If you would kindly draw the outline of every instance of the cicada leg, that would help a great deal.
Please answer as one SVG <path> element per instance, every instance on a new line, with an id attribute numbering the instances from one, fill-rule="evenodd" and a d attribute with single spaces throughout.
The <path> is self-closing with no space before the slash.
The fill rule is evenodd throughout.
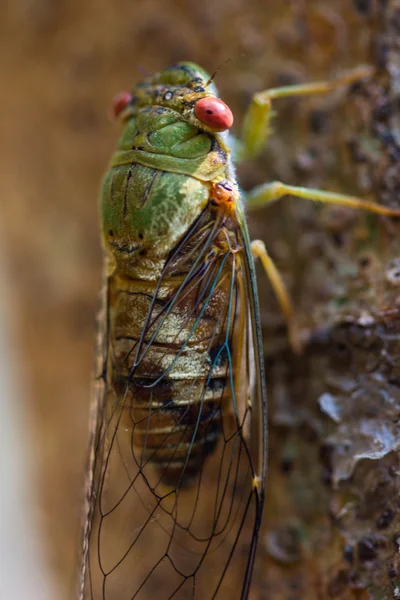
<path id="1" fill-rule="evenodd" d="M 268 138 L 270 131 L 270 122 L 273 115 L 272 108 L 272 101 L 278 98 L 329 93 L 337 88 L 345 86 L 368 77 L 374 72 L 372 67 L 363 67 L 331 82 L 324 81 L 307 84 L 289 86 L 267 90 L 255 94 L 244 120 L 242 139 L 238 144 L 237 152 L 240 158 L 256 155 L 261 149 Z M 261 185 L 246 193 L 245 200 L 246 208 L 250 210 L 262 207 L 289 195 L 318 202 L 334 204 L 356 209 L 360 209 L 383 215 L 400 217 L 400 210 L 393 209 L 351 196 L 315 189 L 293 186 L 277 181 Z M 280 306 L 287 323 L 290 343 L 295 352 L 299 352 L 301 348 L 295 317 L 295 310 L 282 278 L 267 251 L 263 242 L 257 241 L 252 243 L 253 256 L 260 258 L 267 275 L 271 283 Z"/>
<path id="2" fill-rule="evenodd" d="M 256 209 L 278 200 L 287 195 L 323 203 L 335 204 L 355 209 L 362 209 L 382 215 L 400 217 L 400 210 L 393 209 L 354 197 L 316 189 L 287 185 L 280 182 L 273 182 L 258 186 L 245 195 L 245 202 L 248 209 Z M 253 256 L 260 258 L 267 275 L 271 283 L 287 324 L 290 344 L 296 353 L 301 352 L 301 345 L 296 325 L 295 312 L 292 302 L 277 268 L 268 253 L 263 242 L 257 240 L 251 243 Z"/>
<path id="3" fill-rule="evenodd" d="M 273 99 L 296 96 L 305 96 L 329 93 L 338 88 L 343 87 L 366 78 L 372 75 L 374 71 L 373 67 L 362 67 L 332 81 L 324 81 L 280 87 L 262 91 L 255 94 L 244 118 L 242 134 L 242 138 L 237 149 L 238 159 L 254 156 L 259 153 L 268 138 L 270 131 L 270 122 L 273 115 L 272 105 Z"/>
<path id="4" fill-rule="evenodd" d="M 254 258 L 259 258 L 273 289 L 279 305 L 287 324 L 289 341 L 294 352 L 300 354 L 301 350 L 301 346 L 299 334 L 295 318 L 295 310 L 285 284 L 276 266 L 268 253 L 264 243 L 260 240 L 255 240 L 251 242 L 251 250 Z"/>
<path id="5" fill-rule="evenodd" d="M 275 181 L 267 184 L 263 184 L 246 193 L 245 198 L 246 208 L 250 210 L 262 207 L 280 199 L 287 195 L 327 204 L 332 204 L 344 206 L 350 208 L 364 210 L 382 215 L 389 216 L 400 217 L 400 209 L 394 209 L 355 197 L 317 189 L 294 186 Z"/>

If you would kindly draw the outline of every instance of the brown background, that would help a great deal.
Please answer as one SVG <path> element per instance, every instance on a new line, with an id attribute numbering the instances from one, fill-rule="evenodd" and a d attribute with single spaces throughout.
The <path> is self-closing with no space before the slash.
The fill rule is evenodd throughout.
<path id="1" fill-rule="evenodd" d="M 96 200 L 99 182 L 119 131 L 106 117 L 113 94 L 134 84 L 143 73 L 155 71 L 177 60 L 195 60 L 211 72 L 227 58 L 233 59 L 216 77 L 223 98 L 233 108 L 238 126 L 253 91 L 281 84 L 331 78 L 359 64 L 373 64 L 379 68 L 371 83 L 324 98 L 281 101 L 274 125 L 274 134 L 263 156 L 238 170 L 244 188 L 271 179 L 371 196 L 394 207 L 398 199 L 395 99 L 400 6 L 397 1 L 361 0 L 219 0 L 215 2 L 145 0 L 11 0 L 0 7 L 0 66 L 3 84 L 0 99 L 1 215 L 2 245 L 12 299 L 7 308 L 17 324 L 14 342 L 27 389 L 23 409 L 28 414 L 37 466 L 35 507 L 51 568 L 65 597 L 71 599 L 78 553 L 78 537 L 93 352 L 93 326 L 101 268 Z M 285 331 L 267 282 L 259 273 L 271 404 L 271 460 L 268 515 L 260 546 L 260 559 L 252 597 L 270 599 L 393 598 L 400 581 L 397 571 L 398 490 L 397 429 L 399 399 L 397 293 L 398 226 L 393 221 L 356 215 L 351 212 L 287 200 L 249 219 L 252 234 L 265 240 L 292 290 L 304 336 L 311 339 L 302 358 L 296 359 L 287 348 Z M 324 407 L 336 420 L 323 415 L 316 401 L 323 395 Z"/>

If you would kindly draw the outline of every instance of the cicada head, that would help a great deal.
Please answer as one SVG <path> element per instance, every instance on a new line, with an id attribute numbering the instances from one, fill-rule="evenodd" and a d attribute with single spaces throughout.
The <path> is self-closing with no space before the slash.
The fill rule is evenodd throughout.
<path id="1" fill-rule="evenodd" d="M 217 133 L 229 130 L 233 123 L 233 115 L 231 110 L 219 97 L 215 86 L 209 74 L 196 64 L 189 62 L 180 62 L 168 67 L 162 71 L 138 83 L 130 96 L 125 92 L 115 97 L 113 111 L 116 116 L 121 115 L 125 118 L 134 112 L 134 107 L 142 107 L 148 105 L 155 105 L 168 108 L 180 113 L 185 121 L 201 130 L 211 133 Z"/>

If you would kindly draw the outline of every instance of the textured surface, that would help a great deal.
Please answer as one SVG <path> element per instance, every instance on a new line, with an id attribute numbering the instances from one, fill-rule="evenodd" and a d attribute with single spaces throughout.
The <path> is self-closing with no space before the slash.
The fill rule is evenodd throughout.
<path id="1" fill-rule="evenodd" d="M 86 443 L 93 340 L 93 321 L 100 275 L 100 256 L 96 199 L 99 182 L 118 133 L 105 116 L 112 95 L 142 75 L 181 58 L 195 61 L 212 71 L 228 57 L 233 59 L 216 77 L 223 99 L 232 107 L 238 124 L 253 91 L 283 83 L 333 77 L 343 70 L 369 62 L 381 69 L 370 84 L 324 98 L 281 101 L 274 125 L 275 132 L 263 157 L 240 168 L 241 183 L 247 188 L 270 178 L 364 195 L 372 193 L 381 201 L 393 206 L 398 200 L 398 93 L 400 5 L 396 0 L 293 1 L 285 3 L 232 0 L 220 0 L 216 6 L 192 1 L 144 2 L 17 0 L 0 14 L 0 64 L 3 80 L 0 123 L 2 246 L 13 287 L 13 310 L 20 328 L 15 342 L 31 392 L 26 401 L 37 459 L 38 512 L 51 566 L 66 597 L 71 598 L 77 554 L 81 485 Z M 253 235 L 264 239 L 282 270 L 295 298 L 300 324 L 311 341 L 301 359 L 294 358 L 286 347 L 285 332 L 269 287 L 259 273 L 271 402 L 271 445 L 270 493 L 253 598 L 281 600 L 331 598 L 395 598 L 399 596 L 398 551 L 398 433 L 396 426 L 399 411 L 398 272 L 399 260 L 398 225 L 393 221 L 287 199 L 250 219 Z"/>

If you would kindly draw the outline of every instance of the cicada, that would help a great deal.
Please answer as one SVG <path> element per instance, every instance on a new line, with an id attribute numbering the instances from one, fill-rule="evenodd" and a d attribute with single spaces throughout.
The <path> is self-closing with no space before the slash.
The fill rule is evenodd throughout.
<path id="1" fill-rule="evenodd" d="M 114 114 L 122 123 L 122 134 L 103 181 L 101 196 L 102 239 L 105 251 L 105 275 L 100 322 L 91 450 L 80 597 L 87 600 L 248 599 L 261 522 L 266 483 L 267 443 L 267 407 L 254 255 L 261 257 L 287 319 L 293 347 L 298 348 L 292 306 L 278 273 L 261 242 L 250 243 L 244 206 L 255 207 L 288 194 L 392 215 L 397 211 L 350 197 L 272 182 L 245 194 L 238 189 L 232 157 L 233 147 L 238 155 L 254 156 L 267 138 L 272 98 L 296 94 L 321 93 L 370 73 L 367 69 L 331 84 L 318 83 L 261 92 L 255 96 L 244 121 L 243 141 L 234 144 L 229 132 L 234 120 L 229 107 L 218 97 L 213 78 L 195 64 L 183 61 L 147 78 L 115 99 Z"/>

